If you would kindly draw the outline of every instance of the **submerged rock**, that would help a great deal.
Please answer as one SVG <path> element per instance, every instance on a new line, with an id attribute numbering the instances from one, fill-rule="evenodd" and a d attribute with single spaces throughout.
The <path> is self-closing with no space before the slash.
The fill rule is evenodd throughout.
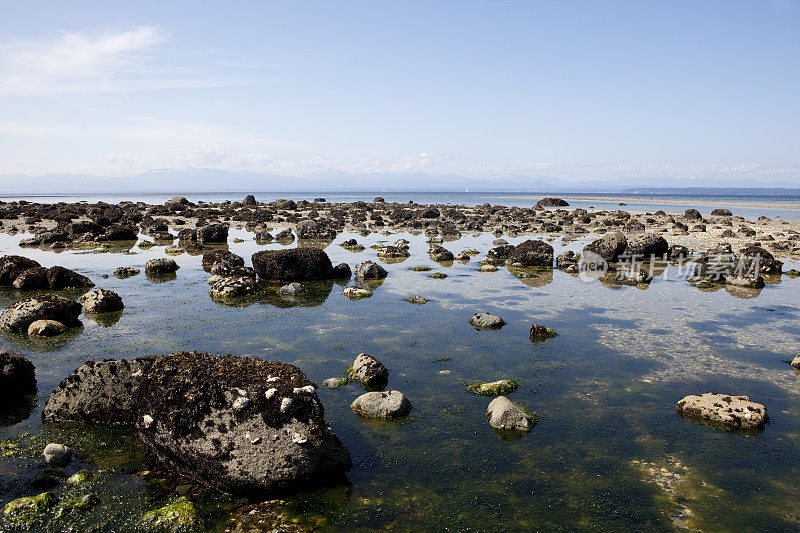
<path id="1" fill-rule="evenodd" d="M 34 338 L 47 338 L 56 336 L 66 332 L 67 328 L 63 323 L 53 320 L 36 320 L 30 324 L 27 330 L 27 336 Z"/>
<path id="2" fill-rule="evenodd" d="M 253 266 L 260 279 L 271 281 L 307 281 L 331 279 L 335 277 L 333 267 L 328 256 L 324 251 L 313 248 L 303 248 L 301 249 L 275 250 L 266 250 L 255 253 L 252 257 Z"/>
<path id="3" fill-rule="evenodd" d="M 324 387 L 334 389 L 338 388 L 349 383 L 349 378 L 328 378 L 323 381 L 322 384 Z"/>
<path id="4" fill-rule="evenodd" d="M 320 479 L 340 475 L 352 466 L 349 453 L 325 422 L 323 409 L 314 386 L 299 369 L 291 365 L 254 358 L 190 353 L 180 353 L 155 358 L 133 395 L 138 417 L 136 426 L 147 455 L 157 463 L 179 474 L 188 476 L 224 491 L 247 494 L 288 489 Z"/>
<path id="5" fill-rule="evenodd" d="M 477 330 L 488 330 L 501 329 L 506 323 L 501 317 L 488 313 L 478 313 L 469 319 L 469 323 Z"/>
<path id="6" fill-rule="evenodd" d="M 518 385 L 516 381 L 508 379 L 504 379 L 491 382 L 478 382 L 465 385 L 466 390 L 475 394 L 487 396 L 496 396 L 510 394 L 518 389 Z"/>
<path id="7" fill-rule="evenodd" d="M 351 300 L 358 300 L 371 297 L 374 294 L 370 290 L 353 286 L 348 286 L 343 291 L 343 295 Z"/>
<path id="8" fill-rule="evenodd" d="M 124 309 L 124 305 L 121 297 L 116 292 L 106 289 L 99 289 L 85 293 L 78 299 L 82 303 L 86 313 L 107 313 L 120 311 Z"/>
<path id="9" fill-rule="evenodd" d="M 38 523 L 43 521 L 46 516 L 47 511 L 53 507 L 58 503 L 58 499 L 50 492 L 45 492 L 38 495 L 19 498 L 10 502 L 4 507 L 3 512 L 5 518 L 13 526 L 22 528 L 31 529 Z"/>
<path id="10" fill-rule="evenodd" d="M 196 509 L 192 502 L 185 496 L 181 496 L 173 501 L 157 509 L 149 511 L 142 516 L 142 523 L 147 531 L 160 531 L 175 532 L 194 531 L 203 524 Z"/>
<path id="11" fill-rule="evenodd" d="M 137 268 L 133 267 L 120 267 L 115 269 L 113 273 L 115 276 L 122 279 L 138 275 L 141 271 Z"/>
<path id="12" fill-rule="evenodd" d="M 491 401 L 488 406 L 486 414 L 486 418 L 489 424 L 496 429 L 530 432 L 537 422 L 535 418 L 529 415 L 505 396 L 499 396 Z"/>
<path id="13" fill-rule="evenodd" d="M 748 430 L 762 428 L 768 420 L 766 409 L 764 405 L 750 401 L 748 396 L 735 396 L 709 392 L 703 394 L 686 396 L 677 403 L 677 412 L 683 417 L 720 425 L 730 428 Z"/>
<path id="14" fill-rule="evenodd" d="M 387 419 L 399 417 L 407 415 L 412 408 L 411 404 L 407 398 L 399 391 L 389 391 L 387 392 L 368 392 L 358 397 L 351 405 L 351 409 L 358 415 L 368 418 L 378 418 Z"/>
<path id="15" fill-rule="evenodd" d="M 54 320 L 60 322 L 68 327 L 75 327 L 81 325 L 78 319 L 82 306 L 74 300 L 55 295 L 42 295 L 18 301 L 5 309 L 0 317 L 0 330 L 10 332 L 26 332 L 31 323 L 37 320 Z"/>

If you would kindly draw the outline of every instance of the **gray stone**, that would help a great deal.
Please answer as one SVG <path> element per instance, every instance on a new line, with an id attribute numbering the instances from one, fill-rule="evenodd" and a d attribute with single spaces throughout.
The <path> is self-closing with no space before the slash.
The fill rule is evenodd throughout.
<path id="1" fill-rule="evenodd" d="M 155 258 L 157 259 L 152 259 L 146 262 L 145 267 L 145 272 L 152 275 L 157 275 L 173 273 L 177 271 L 180 268 L 174 260 L 167 258 Z"/>
<path id="2" fill-rule="evenodd" d="M 294 282 L 283 286 L 279 290 L 280 293 L 290 295 L 298 295 L 306 291 L 306 289 L 304 285 L 298 282 Z"/>
<path id="3" fill-rule="evenodd" d="M 469 323 L 477 330 L 493 330 L 502 328 L 506 323 L 501 317 L 488 313 L 478 313 L 469 319 Z"/>
<path id="4" fill-rule="evenodd" d="M 70 328 L 81 325 L 78 319 L 82 306 L 74 300 L 54 295 L 43 295 L 19 301 L 6 308 L 0 316 L 0 330 L 10 332 L 26 332 L 31 323 L 37 320 L 55 320 Z"/>
<path id="5" fill-rule="evenodd" d="M 35 338 L 46 338 L 56 336 L 64 333 L 67 329 L 63 323 L 53 320 L 36 320 L 30 324 L 27 330 L 27 336 Z"/>
<path id="6" fill-rule="evenodd" d="M 387 277 L 388 273 L 385 269 L 376 263 L 368 260 L 358 264 L 355 268 L 355 279 L 382 279 Z"/>
<path id="7" fill-rule="evenodd" d="M 499 396 L 490 402 L 486 413 L 486 417 L 489 424 L 494 428 L 498 429 L 528 432 L 533 428 L 536 422 L 533 418 L 528 415 L 521 409 L 505 396 Z"/>
<path id="8" fill-rule="evenodd" d="M 709 392 L 703 394 L 686 396 L 677 403 L 677 411 L 681 416 L 691 419 L 717 424 L 734 429 L 752 430 L 761 428 L 768 420 L 766 409 L 764 405 L 750 401 L 748 396 L 735 396 Z"/>
<path id="9" fill-rule="evenodd" d="M 361 416 L 368 418 L 381 418 L 386 419 L 399 417 L 407 415 L 412 408 L 408 399 L 400 391 L 391 391 L 387 392 L 368 392 L 358 397 L 351 405 L 353 412 Z"/>
<path id="10" fill-rule="evenodd" d="M 78 299 L 82 303 L 86 313 L 102 313 L 115 312 L 123 310 L 124 306 L 122 299 L 116 292 L 106 289 L 98 289 L 86 293 Z"/>
<path id="11" fill-rule="evenodd" d="M 52 466 L 65 466 L 69 464 L 72 458 L 72 450 L 68 447 L 64 445 L 55 443 L 48 443 L 42 452 L 46 463 Z"/>
<path id="12" fill-rule="evenodd" d="M 357 381 L 367 386 L 373 386 L 387 383 L 389 371 L 381 362 L 374 357 L 365 353 L 361 353 L 356 358 L 348 372 L 353 380 Z"/>

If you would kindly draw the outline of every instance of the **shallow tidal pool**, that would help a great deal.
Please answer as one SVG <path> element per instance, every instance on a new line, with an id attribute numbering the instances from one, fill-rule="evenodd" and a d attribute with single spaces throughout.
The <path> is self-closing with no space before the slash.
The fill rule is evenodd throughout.
<path id="1" fill-rule="evenodd" d="M 147 259 L 164 256 L 165 245 L 123 253 L 56 252 L 18 247 L 22 235 L 0 235 L 0 254 L 24 254 L 45 266 L 62 265 L 87 275 L 100 287 L 118 292 L 126 305 L 121 317 L 101 324 L 82 316 L 83 328 L 46 342 L 5 335 L 2 346 L 30 358 L 36 367 L 39 395 L 29 417 L 0 431 L 0 501 L 41 493 L 29 483 L 41 468 L 37 458 L 48 441 L 71 445 L 81 457 L 68 468 L 68 476 L 85 467 L 93 473 L 88 486 L 101 500 L 92 510 L 39 524 L 46 531 L 137 531 L 144 513 L 184 494 L 197 505 L 207 531 L 228 529 L 248 502 L 205 490 L 185 480 L 149 470 L 133 435 L 121 429 L 42 425 L 41 411 L 51 390 L 84 361 L 166 354 L 186 350 L 260 357 L 297 365 L 314 382 L 341 376 L 359 352 L 373 354 L 391 370 L 388 388 L 402 391 L 414 405 L 410 415 L 398 421 L 364 423 L 348 407 L 363 390 L 358 384 L 318 389 L 328 423 L 351 452 L 354 464 L 346 484 L 300 492 L 275 505 L 284 518 L 306 528 L 333 531 L 526 531 L 530 530 L 667 531 L 686 528 L 707 531 L 796 531 L 800 526 L 800 414 L 795 407 L 800 397 L 800 377 L 787 362 L 800 348 L 800 279 L 775 278 L 761 291 L 698 290 L 679 277 L 671 265 L 647 287 L 587 281 L 558 270 L 532 273 L 522 280 L 503 267 L 493 274 L 476 271 L 495 237 L 483 234 L 443 243 L 454 253 L 473 247 L 482 253 L 468 263 L 438 264 L 429 259 L 424 236 L 404 234 L 362 236 L 344 233 L 325 249 L 334 264 L 378 260 L 371 244 L 405 238 L 411 241 L 411 257 L 391 264 L 381 263 L 390 273 L 369 298 L 352 302 L 341 294 L 347 283 L 310 282 L 308 293 L 288 300 L 273 294 L 227 305 L 212 300 L 200 256 L 172 255 L 181 267 L 174 279 L 148 279 L 142 270 Z M 712 390 L 748 397 L 766 406 L 771 421 L 759 435 L 730 432 L 683 420 L 674 410 L 681 397 Z M 535 413 L 539 423 L 529 434 L 513 435 L 495 431 L 484 419 L 489 398 L 465 392 L 465 383 L 505 378 L 517 380 L 520 388 L 509 397 Z M 249 260 L 253 252 L 282 245 L 256 246 L 251 233 L 232 229 L 228 249 Z M 500 315 L 508 324 L 499 331 L 476 331 L 467 320 L 478 311 Z M 554 328 L 559 337 L 533 344 L 527 335 L 532 323 Z M 119 266 L 139 266 L 143 273 L 123 280 L 111 274 Z M 5 289 L 0 294 L 1 307 L 31 294 Z M 367 249 L 354 254 L 337 244 L 353 237 Z M 584 241 L 568 243 L 553 241 L 556 252 L 581 249 Z M 441 280 L 409 268 L 423 265 L 448 275 Z M 63 483 L 52 492 L 66 498 L 72 489 Z M 403 301 L 410 296 L 425 296 L 424 306 Z M 512 245 L 535 236 L 505 237 Z M 797 262 L 786 261 L 783 269 L 797 268 Z"/>

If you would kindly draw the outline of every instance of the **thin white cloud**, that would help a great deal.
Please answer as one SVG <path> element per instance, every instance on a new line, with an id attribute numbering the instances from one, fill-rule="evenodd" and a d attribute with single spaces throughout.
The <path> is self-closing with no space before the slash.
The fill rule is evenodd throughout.
<path id="1" fill-rule="evenodd" d="M 31 41 L 16 40 L 0 44 L 0 96 L 36 96 L 60 94 L 86 94 L 103 92 L 145 90 L 182 87 L 198 87 L 234 85 L 241 84 L 240 80 L 212 78 L 181 73 L 179 69 L 169 69 L 154 66 L 153 55 L 158 45 L 167 39 L 165 32 L 156 26 L 139 26 L 126 31 L 95 36 L 63 32 L 54 37 Z"/>

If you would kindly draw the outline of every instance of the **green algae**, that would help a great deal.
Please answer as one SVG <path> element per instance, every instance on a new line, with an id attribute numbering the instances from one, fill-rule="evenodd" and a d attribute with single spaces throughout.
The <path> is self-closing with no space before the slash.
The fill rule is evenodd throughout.
<path id="1" fill-rule="evenodd" d="M 518 384 L 516 381 L 508 379 L 504 379 L 491 382 L 476 382 L 465 385 L 465 389 L 469 392 L 484 396 L 498 396 L 510 394 L 518 389 Z"/>
<path id="2" fill-rule="evenodd" d="M 147 531 L 160 532 L 187 532 L 197 530 L 202 524 L 196 508 L 192 502 L 185 496 L 182 496 L 161 507 L 147 512 L 142 518 L 142 523 Z"/>

